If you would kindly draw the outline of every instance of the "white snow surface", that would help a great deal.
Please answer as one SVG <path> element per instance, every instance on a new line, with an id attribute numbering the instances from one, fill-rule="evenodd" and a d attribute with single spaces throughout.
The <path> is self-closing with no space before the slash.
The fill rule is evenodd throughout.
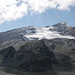
<path id="1" fill-rule="evenodd" d="M 43 28 L 36 28 L 35 26 L 36 32 L 34 33 L 23 35 L 24 36 L 30 40 L 38 39 L 39 40 L 44 39 L 48 39 L 61 38 L 74 39 L 75 39 L 75 37 L 69 35 L 63 36 L 65 35 L 60 35 L 59 32 L 55 31 L 48 30 L 51 28 L 52 29 L 54 28 L 52 27 L 45 28 L 47 27 Z"/>

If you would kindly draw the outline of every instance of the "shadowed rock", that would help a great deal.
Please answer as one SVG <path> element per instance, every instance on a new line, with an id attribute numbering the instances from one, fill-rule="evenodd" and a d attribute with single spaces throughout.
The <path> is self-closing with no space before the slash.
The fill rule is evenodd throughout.
<path id="1" fill-rule="evenodd" d="M 56 63 L 56 60 L 52 51 L 50 51 L 48 47 L 45 45 L 44 41 L 40 40 L 42 41 L 33 42 L 29 42 L 22 46 L 20 48 L 16 53 L 14 57 L 12 58 L 16 58 L 12 61 L 14 61 L 13 66 L 14 64 L 14 68 L 22 69 L 28 71 L 26 70 L 31 71 L 42 71 L 47 70 L 52 68 L 52 65 L 55 61 Z"/>

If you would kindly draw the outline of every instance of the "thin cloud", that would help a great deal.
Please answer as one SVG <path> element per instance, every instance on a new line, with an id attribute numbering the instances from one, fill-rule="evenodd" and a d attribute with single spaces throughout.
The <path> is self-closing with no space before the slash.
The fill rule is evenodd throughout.
<path id="1" fill-rule="evenodd" d="M 37 39 L 38 36 L 38 41 L 39 40 L 44 39 L 48 39 L 61 38 L 74 39 L 75 39 L 75 37 L 68 35 L 65 36 L 64 34 L 64 36 L 59 34 L 57 31 L 50 31 L 49 28 L 34 28 L 37 30 L 35 32 L 37 33 L 34 33 L 30 34 L 31 31 L 27 32 L 29 33 L 25 35 L 24 36 L 30 40 L 32 40 Z"/>
<path id="2" fill-rule="evenodd" d="M 10 0 L 4 1 L 6 0 L 0 0 L 0 23 L 2 23 L 6 21 L 8 21 L 15 20 L 24 16 L 28 14 L 28 12 L 35 13 L 42 13 L 46 11 L 47 10 L 53 9 L 64 10 L 71 10 L 69 9 L 73 6 L 75 6 L 75 0 Z"/>

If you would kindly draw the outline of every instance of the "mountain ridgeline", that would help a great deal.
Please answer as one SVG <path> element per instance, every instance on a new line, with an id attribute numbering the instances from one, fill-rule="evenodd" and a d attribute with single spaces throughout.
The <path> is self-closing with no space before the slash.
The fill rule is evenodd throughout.
<path id="1" fill-rule="evenodd" d="M 70 39 L 75 39 L 75 32 L 74 34 L 75 30 L 75 27 L 72 27 L 66 24 L 68 23 L 65 22 L 61 22 L 63 23 L 59 23 L 51 26 L 47 26 L 42 28 L 39 28 L 34 26 L 24 27 L 16 29 L 10 30 L 5 32 L 1 32 L 0 35 L 0 49 L 2 49 L 13 45 L 16 49 L 20 47 L 20 45 L 24 44 L 26 41 L 37 40 L 45 39 L 52 40 L 50 39 L 60 38 L 65 39 L 63 38 Z"/>
<path id="2" fill-rule="evenodd" d="M 61 22 L 63 23 L 59 23 L 51 26 L 47 26 L 42 28 L 39 28 L 34 26 L 24 27 L 16 29 L 10 30 L 11 31 L 1 32 L 0 35 L 0 66 L 5 68 L 4 69 L 4 70 L 10 72 L 15 71 L 38 72 L 43 72 L 50 71 L 59 72 L 63 71 L 61 72 L 68 71 L 66 72 L 75 71 L 75 32 L 74 34 L 75 30 L 75 27 L 68 26 L 66 22 Z M 53 74 L 56 75 L 61 75 L 57 73 L 58 74 Z M 66 73 L 65 75 L 67 75 Z"/>

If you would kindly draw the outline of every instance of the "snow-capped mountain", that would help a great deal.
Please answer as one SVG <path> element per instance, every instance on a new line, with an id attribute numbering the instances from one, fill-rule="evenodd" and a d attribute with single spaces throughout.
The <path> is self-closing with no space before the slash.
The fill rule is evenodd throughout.
<path id="1" fill-rule="evenodd" d="M 1 32 L 0 35 L 0 47 L 4 47 L 8 45 L 14 45 L 18 43 L 19 45 L 19 43 L 22 44 L 26 41 L 33 40 L 34 40 L 49 39 L 47 40 L 51 39 L 60 38 L 72 39 L 75 39 L 74 28 L 75 30 L 75 28 L 70 26 L 65 22 L 60 22 L 62 23 L 57 23 L 57 24 L 50 26 L 52 25 L 48 26 L 41 28 L 43 27 L 37 27 L 33 26 L 25 27 L 20 28 L 11 30 L 5 32 Z"/>
<path id="2" fill-rule="evenodd" d="M 11 30 L 10 31 L 2 32 L 0 34 L 0 65 L 3 72 L 3 70 L 9 72 L 10 72 L 14 73 L 13 72 L 17 74 L 18 73 L 20 73 L 20 71 L 25 73 L 25 70 L 27 74 L 27 71 L 31 73 L 32 72 L 43 72 L 45 71 L 48 75 L 49 73 L 49 69 L 51 73 L 49 74 L 51 74 L 55 73 L 53 74 L 56 75 L 55 71 L 56 73 L 58 70 L 58 73 L 62 70 L 63 73 L 66 69 L 67 73 L 69 70 L 69 72 L 73 70 L 74 72 L 75 68 L 75 61 L 74 63 L 75 59 L 75 27 L 68 26 L 66 22 L 62 22 L 57 24 L 50 26 L 52 25 L 48 26 L 41 28 L 43 27 L 37 27 L 33 26 L 25 27 L 20 28 Z M 41 40 L 42 39 L 44 40 Z M 48 70 L 48 73 L 47 72 Z"/>
<path id="3" fill-rule="evenodd" d="M 37 40 L 44 39 L 51 39 L 58 38 L 62 38 L 75 39 L 75 37 L 68 35 L 64 35 L 66 31 L 69 31 L 72 27 L 68 25 L 66 24 L 68 23 L 62 22 L 64 23 L 59 23 L 55 25 L 51 26 L 47 26 L 43 28 L 39 28 L 35 27 L 29 28 L 31 29 L 26 31 L 28 31 L 28 33 L 24 35 L 24 36 L 30 40 L 39 39 Z"/>
<path id="4" fill-rule="evenodd" d="M 26 33 L 22 33 L 23 35 L 23 37 L 25 37 L 29 39 L 29 40 L 33 40 L 38 39 L 36 40 L 45 39 L 51 39 L 58 38 L 62 38 L 75 39 L 75 37 L 74 37 L 70 35 L 65 35 L 65 32 L 67 32 L 71 30 L 73 28 L 70 26 L 66 24 L 68 23 L 64 22 L 62 22 L 51 26 L 47 26 L 42 28 L 39 28 L 34 26 L 30 26 L 26 28 Z"/>

